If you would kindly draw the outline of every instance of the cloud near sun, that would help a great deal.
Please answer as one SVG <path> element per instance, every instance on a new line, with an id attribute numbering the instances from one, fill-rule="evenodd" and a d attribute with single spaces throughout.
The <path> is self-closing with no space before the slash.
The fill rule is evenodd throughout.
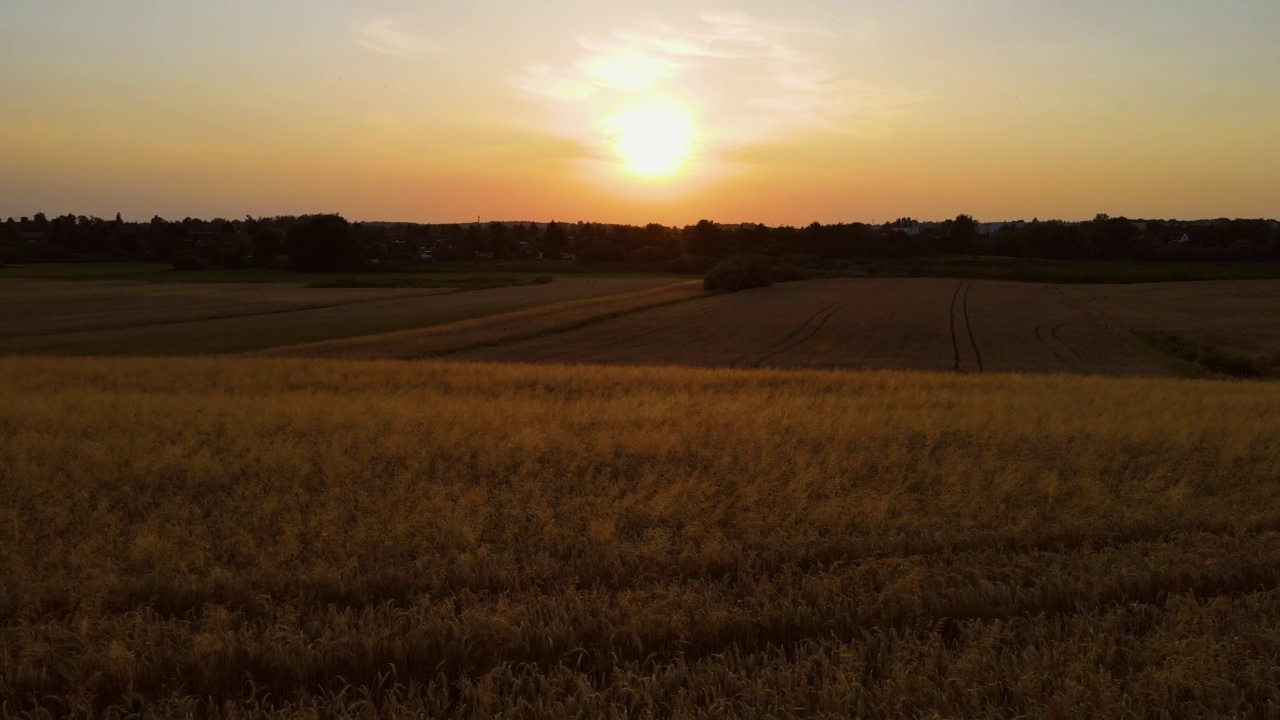
<path id="1" fill-rule="evenodd" d="M 366 49 L 389 56 L 411 59 L 421 57 L 435 48 L 427 41 L 397 28 L 395 19 L 382 17 L 368 20 L 357 26 L 356 39 L 357 43 Z"/>
<path id="2" fill-rule="evenodd" d="M 622 170 L 642 179 L 706 179 L 732 172 L 734 151 L 806 130 L 859 133 L 859 119 L 879 115 L 902 98 L 834 71 L 824 64 L 821 52 L 842 39 L 822 30 L 769 22 L 741 14 L 703 15 L 698 27 L 683 29 L 657 22 L 640 28 L 619 29 L 606 38 L 579 38 L 580 58 L 563 66 L 531 63 L 512 83 L 522 93 L 545 101 L 552 107 L 555 126 L 545 129 L 583 143 L 587 169 L 598 172 Z"/>

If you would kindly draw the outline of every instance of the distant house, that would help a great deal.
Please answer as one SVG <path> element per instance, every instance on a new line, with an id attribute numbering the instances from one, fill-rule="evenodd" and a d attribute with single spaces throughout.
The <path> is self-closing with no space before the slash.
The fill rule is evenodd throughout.
<path id="1" fill-rule="evenodd" d="M 1172 244 L 1186 244 L 1191 242 L 1191 238 L 1185 233 L 1179 237 L 1171 241 Z"/>

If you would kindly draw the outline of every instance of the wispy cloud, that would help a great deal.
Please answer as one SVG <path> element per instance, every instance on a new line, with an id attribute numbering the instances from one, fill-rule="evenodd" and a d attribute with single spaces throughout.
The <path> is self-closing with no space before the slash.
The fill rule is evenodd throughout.
<path id="1" fill-rule="evenodd" d="M 412 59 L 421 57 L 438 49 L 434 44 L 427 40 L 400 29 L 395 19 L 383 17 L 371 19 L 358 24 L 355 29 L 356 41 L 360 46 L 375 52 L 389 56 Z"/>
<path id="2" fill-rule="evenodd" d="M 563 103 L 576 101 L 587 112 L 602 104 L 622 102 L 626 96 L 645 93 L 710 98 L 704 119 L 725 142 L 759 140 L 804 128 L 820 128 L 828 131 L 859 133 L 866 122 L 900 111 L 913 100 L 909 95 L 839 71 L 827 57 L 837 42 L 868 41 L 877 31 L 873 24 L 862 25 L 848 38 L 819 27 L 765 20 L 742 13 L 704 14 L 694 26 L 682 28 L 660 22 L 620 29 L 603 38 L 579 38 L 580 58 L 559 68 L 546 64 L 528 65 L 512 84 L 523 93 Z"/>

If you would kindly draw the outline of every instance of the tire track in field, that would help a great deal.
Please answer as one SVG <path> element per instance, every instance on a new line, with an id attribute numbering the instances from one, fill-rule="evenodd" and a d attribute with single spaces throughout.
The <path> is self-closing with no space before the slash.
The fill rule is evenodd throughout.
<path id="1" fill-rule="evenodd" d="M 974 353 L 979 373 L 984 372 L 983 360 L 973 330 L 968 305 L 969 294 L 972 282 L 966 283 L 962 302 L 962 308 L 965 324 L 966 332 L 971 346 Z"/>
<path id="2" fill-rule="evenodd" d="M 619 310 L 572 321 L 550 327 L 488 340 L 480 341 L 440 350 L 410 358 L 419 359 L 459 354 L 482 349 L 512 345 L 539 338 L 561 334 L 624 317 L 705 298 L 704 294 L 695 296 L 670 299 L 651 304 Z M 652 334 L 657 329 L 645 329 L 627 339 L 632 339 Z M 620 343 L 624 340 L 614 340 L 600 346 L 615 345 Z M 697 317 L 706 314 L 709 310 L 705 309 L 693 315 Z"/>
<path id="3" fill-rule="evenodd" d="M 960 348 L 957 335 L 956 326 L 956 308 L 961 289 L 965 286 L 962 280 L 957 285 L 951 301 L 949 312 L 951 341 L 953 346 L 953 369 L 956 373 L 960 371 Z"/>
<path id="4" fill-rule="evenodd" d="M 1058 284 L 1049 286 L 1069 305 L 1077 310 L 1082 315 L 1077 319 L 1060 323 L 1052 329 L 1051 335 L 1083 362 L 1085 358 L 1069 344 L 1061 340 L 1057 333 L 1065 326 L 1089 323 L 1101 334 L 1119 336 L 1132 347 L 1138 348 L 1139 353 L 1148 357 L 1157 356 L 1167 361 L 1167 357 L 1161 355 L 1137 340 L 1135 330 L 1113 316 L 1090 305 L 1088 301 L 1075 298 L 1063 291 Z M 1090 300 L 1097 296 L 1091 295 Z"/>
<path id="5" fill-rule="evenodd" d="M 1066 367 L 1073 369 L 1079 369 L 1076 360 L 1082 359 L 1076 351 L 1060 339 L 1057 334 L 1060 329 L 1073 322 L 1063 322 L 1050 326 L 1045 323 L 1037 324 L 1034 329 L 1035 336 L 1042 346 L 1050 352 L 1052 356 Z M 1065 355 L 1063 350 L 1075 358 Z"/>
<path id="6" fill-rule="evenodd" d="M 733 361 L 730 365 L 737 366 L 741 365 L 750 358 L 756 358 L 747 365 L 751 367 L 758 367 L 771 358 L 786 352 L 802 345 L 819 332 L 829 319 L 838 311 L 871 293 L 876 288 L 865 288 L 863 291 L 841 302 L 837 302 L 823 308 L 814 313 L 802 324 L 781 340 L 753 353 L 742 356 Z"/>
<path id="7" fill-rule="evenodd" d="M 1067 325 L 1086 321 L 1083 319 L 1078 319 L 1055 323 L 1057 324 L 1041 323 L 1037 324 L 1034 329 L 1034 334 L 1037 340 L 1061 363 L 1065 366 L 1072 369 L 1080 369 L 1076 361 L 1083 359 L 1077 351 L 1061 339 L 1058 334 L 1061 329 Z M 1051 293 L 1055 288 L 1048 283 L 1044 283 L 1040 287 Z M 1066 355 L 1074 356 L 1074 360 Z"/>
<path id="8" fill-rule="evenodd" d="M 732 361 L 731 365 L 738 366 L 753 355 L 767 353 L 789 341 L 801 332 L 821 314 L 835 307 L 839 303 L 835 303 L 829 306 L 825 306 L 814 313 L 799 326 L 784 338 L 782 340 L 769 345 L 757 352 L 741 356 Z"/>
<path id="9" fill-rule="evenodd" d="M 1084 360 L 1083 356 L 1073 347 L 1059 336 L 1059 332 L 1066 326 L 1087 322 L 1086 318 L 1077 320 L 1067 321 L 1058 323 L 1051 328 L 1050 332 L 1050 336 L 1073 356 L 1078 360 Z"/>
<path id="10" fill-rule="evenodd" d="M 626 346 L 643 338 L 647 338 L 660 333 L 670 337 L 670 327 L 658 325 L 649 325 L 639 330 L 615 338 L 596 341 L 591 342 L 593 349 L 615 348 L 621 346 Z M 716 308 L 704 307 L 679 318 L 680 322 L 686 324 L 703 317 L 714 312 Z"/>
<path id="11" fill-rule="evenodd" d="M 1124 331 L 1132 331 L 1113 317 L 1095 309 L 1086 302 L 1074 298 L 1067 294 L 1056 284 L 1049 286 L 1067 303 L 1082 313 L 1085 319 L 1061 324 L 1059 328 L 1064 325 L 1087 321 L 1098 325 L 1104 330 L 1111 330 L 1112 323 Z"/>
<path id="12" fill-rule="evenodd" d="M 953 348 L 953 370 L 957 372 L 963 372 L 962 355 L 967 354 L 961 350 L 964 344 L 961 339 L 958 324 L 963 324 L 964 334 L 967 339 L 969 348 L 973 354 L 976 371 L 980 373 L 984 371 L 984 366 L 979 348 L 971 326 L 968 303 L 971 281 L 962 280 L 958 284 L 951 300 L 950 315 L 950 329 Z"/>

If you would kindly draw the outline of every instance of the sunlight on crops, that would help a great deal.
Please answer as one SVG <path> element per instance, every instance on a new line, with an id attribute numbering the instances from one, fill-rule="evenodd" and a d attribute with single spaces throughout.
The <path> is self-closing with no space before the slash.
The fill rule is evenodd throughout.
<path id="1" fill-rule="evenodd" d="M 1256 383 L 891 373 L 837 373 L 237 359 L 100 359 L 0 358 L 0 712 L 94 715 L 145 708 L 159 716 L 496 716 L 1099 717 L 1250 715 L 1280 704 L 1280 496 L 1280 386 Z"/>

